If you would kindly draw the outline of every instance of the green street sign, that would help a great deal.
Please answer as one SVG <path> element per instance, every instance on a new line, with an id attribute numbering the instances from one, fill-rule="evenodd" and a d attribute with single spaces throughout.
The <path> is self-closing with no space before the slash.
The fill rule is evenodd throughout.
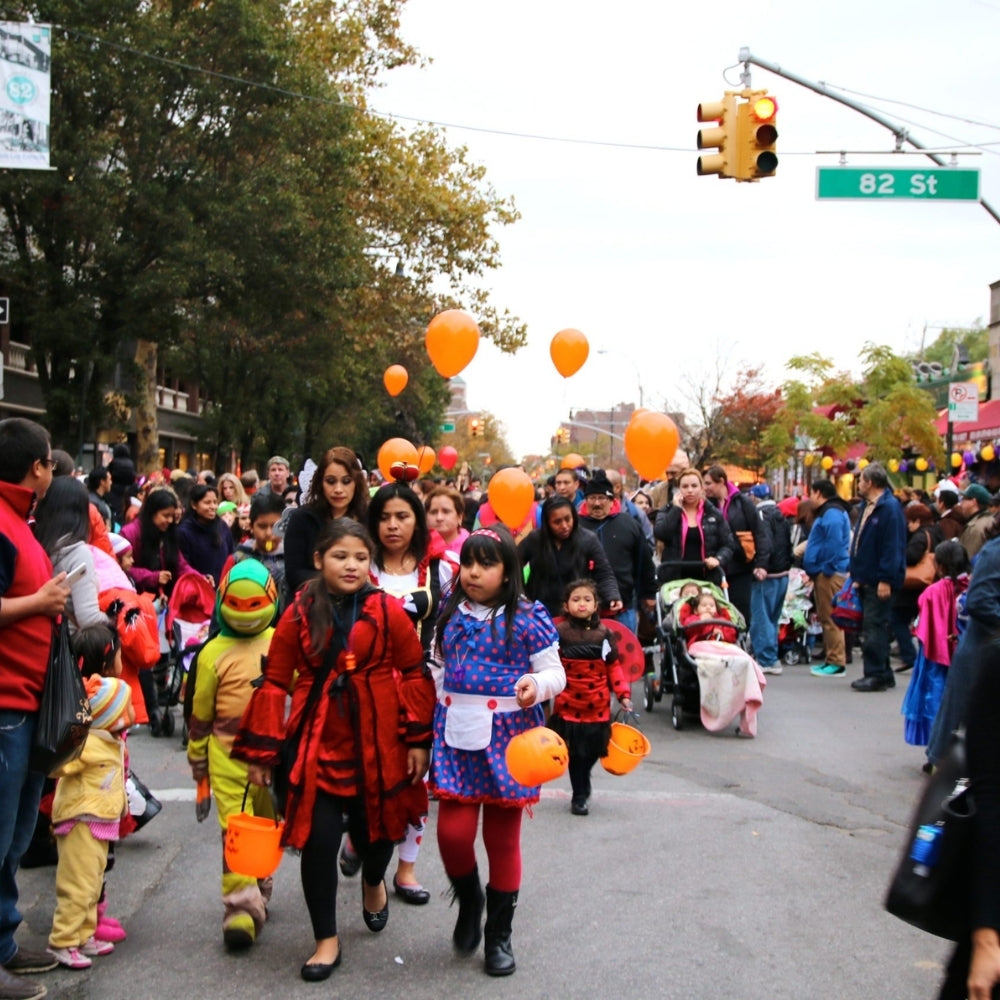
<path id="1" fill-rule="evenodd" d="M 898 199 L 944 201 L 979 201 L 979 170 L 950 168 L 906 169 L 819 167 L 817 171 L 816 199 L 865 200 Z"/>
<path id="2" fill-rule="evenodd" d="M 445 422 L 440 425 L 440 433 L 454 433 L 456 429 L 454 422 Z"/>

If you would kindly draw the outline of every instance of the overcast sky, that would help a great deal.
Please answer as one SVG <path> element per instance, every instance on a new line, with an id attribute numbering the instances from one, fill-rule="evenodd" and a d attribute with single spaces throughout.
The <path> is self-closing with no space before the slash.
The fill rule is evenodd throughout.
<path id="1" fill-rule="evenodd" d="M 784 360 L 817 350 L 845 368 L 856 368 L 859 349 L 869 340 L 909 352 L 941 328 L 988 321 L 989 283 L 1000 279 L 1000 227 L 977 202 L 844 202 L 815 200 L 816 168 L 838 163 L 816 151 L 847 149 L 849 166 L 934 167 L 924 156 L 891 156 L 892 135 L 855 111 L 753 66 L 752 86 L 769 90 L 779 101 L 778 176 L 752 185 L 696 175 L 696 106 L 739 87 L 740 46 L 798 75 L 879 98 L 849 94 L 908 126 L 922 144 L 951 149 L 980 143 L 983 155 L 960 158 L 959 166 L 982 170 L 981 194 L 1000 210 L 999 0 L 844 0 L 836 5 L 797 0 L 697 4 L 628 0 L 612 5 L 550 0 L 409 0 L 402 24 L 403 37 L 433 61 L 427 68 L 396 71 L 371 99 L 373 109 L 428 121 L 593 142 L 551 142 L 449 127 L 449 142 L 466 145 L 499 194 L 513 196 L 523 219 L 499 233 L 504 268 L 490 280 L 493 299 L 529 324 L 529 346 L 508 358 L 485 341 L 466 372 L 469 407 L 491 411 L 505 424 L 514 453 L 545 452 L 552 433 L 571 408 L 606 409 L 619 402 L 637 402 L 641 383 L 646 405 L 686 410 L 686 398 L 723 363 L 731 378 L 746 365 L 763 365 L 774 385 L 785 379 Z M 568 325 L 585 332 L 592 357 L 578 375 L 563 380 L 548 359 L 551 336 Z"/>

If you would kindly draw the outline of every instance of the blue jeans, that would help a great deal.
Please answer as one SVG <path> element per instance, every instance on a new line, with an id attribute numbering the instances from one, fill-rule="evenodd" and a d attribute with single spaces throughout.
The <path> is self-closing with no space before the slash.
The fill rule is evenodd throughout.
<path id="1" fill-rule="evenodd" d="M 8 962 L 17 951 L 14 935 L 23 918 L 17 908 L 18 898 L 16 875 L 20 860 L 30 843 L 35 827 L 44 779 L 43 774 L 29 770 L 28 763 L 38 717 L 34 714 L 0 709 L 0 858 L 0 965 Z"/>
<path id="2" fill-rule="evenodd" d="M 893 593 L 885 600 L 879 599 L 876 585 L 859 586 L 863 612 L 863 629 L 864 641 L 862 649 L 864 677 L 879 677 L 888 682 L 895 680 L 889 663 L 890 637 L 890 615 Z"/>
<path id="3" fill-rule="evenodd" d="M 628 609 L 624 609 L 616 616 L 615 620 L 623 626 L 629 629 L 634 633 L 637 627 L 637 611 L 633 608 Z"/>
<path id="4" fill-rule="evenodd" d="M 778 625 L 788 585 L 788 576 L 766 578 L 762 581 L 753 580 L 750 597 L 751 614 L 749 631 L 754 657 L 761 667 L 776 665 L 779 657 Z"/>

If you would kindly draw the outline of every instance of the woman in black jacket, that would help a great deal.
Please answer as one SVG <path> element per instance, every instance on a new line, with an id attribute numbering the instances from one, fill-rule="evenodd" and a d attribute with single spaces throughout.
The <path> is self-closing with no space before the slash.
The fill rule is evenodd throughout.
<path id="1" fill-rule="evenodd" d="M 552 496 L 542 504 L 541 527 L 532 531 L 517 547 L 521 562 L 527 573 L 525 591 L 528 597 L 543 604 L 553 618 L 562 615 L 566 584 L 576 579 L 589 578 L 596 582 L 603 610 L 617 614 L 621 609 L 621 601 L 616 579 L 599 540 L 593 532 L 580 526 L 576 510 L 570 500 L 560 496 Z"/>

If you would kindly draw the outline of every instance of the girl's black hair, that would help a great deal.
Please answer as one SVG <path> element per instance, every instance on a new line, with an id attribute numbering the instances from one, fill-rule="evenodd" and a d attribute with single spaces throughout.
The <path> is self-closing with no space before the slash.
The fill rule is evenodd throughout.
<path id="1" fill-rule="evenodd" d="M 326 587 L 321 571 L 301 588 L 304 595 L 303 606 L 308 609 L 307 616 L 311 646 L 317 651 L 323 649 L 334 622 L 332 598 Z M 321 557 L 344 537 L 353 537 L 363 542 L 372 558 L 374 553 L 374 546 L 368 531 L 363 525 L 346 516 L 324 523 L 318 534 L 313 553 Z M 353 620 L 344 624 L 349 629 L 353 624 Z"/>
<path id="2" fill-rule="evenodd" d="M 949 577 L 954 581 L 959 575 L 970 572 L 970 561 L 965 548 L 955 539 L 940 542 L 934 549 L 934 557 L 941 577 Z"/>
<path id="3" fill-rule="evenodd" d="M 160 487 L 150 492 L 143 502 L 138 515 L 141 527 L 140 538 L 141 543 L 139 551 L 134 553 L 136 564 L 143 568 L 153 570 L 168 569 L 176 579 L 178 573 L 178 548 L 176 538 L 176 526 L 172 521 L 162 533 L 153 525 L 153 516 L 166 509 L 173 511 L 177 509 L 177 497 L 171 489 Z"/>
<path id="4" fill-rule="evenodd" d="M 495 618 L 502 612 L 505 617 L 505 643 L 508 649 L 512 640 L 516 610 L 527 603 L 523 597 L 522 578 L 523 574 L 515 543 L 508 529 L 498 522 L 490 527 L 476 530 L 464 542 L 461 550 L 460 561 L 462 566 L 469 566 L 475 563 L 488 567 L 499 563 L 503 565 L 504 575 L 501 590 L 491 618 L 491 625 L 495 631 Z M 446 625 L 462 600 L 467 599 L 459 575 L 441 611 L 436 626 L 436 636 L 442 641 Z"/>
<path id="5" fill-rule="evenodd" d="M 589 577 L 582 577 L 571 581 L 566 586 L 564 593 L 564 604 L 568 604 L 569 599 L 574 591 L 581 588 L 589 590 L 592 594 L 595 600 L 595 609 L 593 614 L 588 620 L 590 624 L 596 625 L 600 619 L 600 594 L 596 581 Z"/>
<path id="6" fill-rule="evenodd" d="M 379 541 L 379 527 L 385 506 L 392 499 L 401 499 L 410 507 L 414 514 L 415 520 L 414 532 L 407 550 L 419 564 L 427 553 L 430 537 L 424 506 L 415 492 L 406 483 L 392 482 L 381 486 L 371 499 L 368 509 L 368 528 L 375 546 L 374 557 L 375 563 L 380 569 L 384 569 L 382 558 L 382 547 Z"/>
<path id="7" fill-rule="evenodd" d="M 109 623 L 80 627 L 71 640 L 71 647 L 83 676 L 97 674 L 104 676 L 114 676 L 116 655 L 120 645 L 119 635 L 116 628 Z"/>
<path id="8" fill-rule="evenodd" d="M 89 517 L 89 497 L 85 485 L 71 476 L 53 478 L 46 495 L 38 502 L 35 515 L 35 534 L 42 547 L 53 561 L 58 557 L 59 551 L 68 545 L 89 539 L 90 526 Z"/>
<path id="9" fill-rule="evenodd" d="M 218 487 L 212 483 L 198 483 L 191 489 L 184 517 L 194 519 L 201 522 L 201 518 L 195 510 L 195 504 L 199 503 L 208 493 L 215 493 L 217 500 L 219 496 Z M 211 546 L 216 549 L 222 547 L 223 533 L 230 531 L 222 520 L 217 517 L 207 524 L 214 529 L 211 535 Z"/>

